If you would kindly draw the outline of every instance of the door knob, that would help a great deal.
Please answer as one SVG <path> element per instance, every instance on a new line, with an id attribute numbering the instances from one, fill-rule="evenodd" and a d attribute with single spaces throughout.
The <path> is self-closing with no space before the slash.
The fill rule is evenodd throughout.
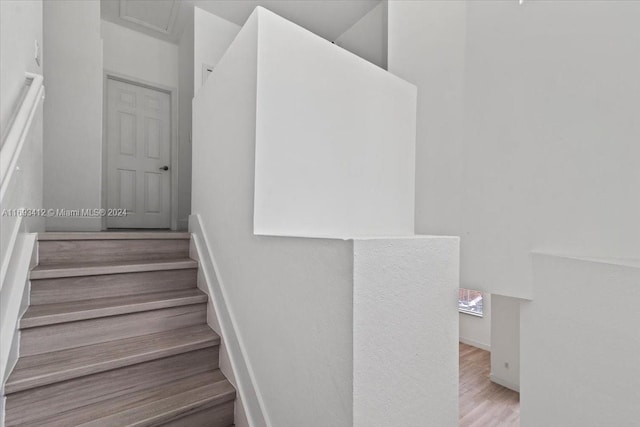
<path id="1" fill-rule="evenodd" d="M 160 170 L 164 170 L 165 171 L 169 170 L 169 167 L 165 165 L 165 166 L 159 168 Z"/>

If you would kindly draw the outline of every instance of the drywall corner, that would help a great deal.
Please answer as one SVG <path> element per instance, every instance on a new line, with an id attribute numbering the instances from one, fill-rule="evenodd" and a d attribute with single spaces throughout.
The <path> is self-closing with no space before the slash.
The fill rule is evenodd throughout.
<path id="1" fill-rule="evenodd" d="M 384 69 L 387 69 L 387 21 L 388 1 L 385 0 L 375 7 L 343 33 L 335 40 L 335 44 L 351 52 Z"/>
<path id="2" fill-rule="evenodd" d="M 491 372 L 490 377 L 491 381 L 518 392 L 520 385 L 520 305 L 523 300 L 501 295 L 493 294 L 491 300 Z"/>

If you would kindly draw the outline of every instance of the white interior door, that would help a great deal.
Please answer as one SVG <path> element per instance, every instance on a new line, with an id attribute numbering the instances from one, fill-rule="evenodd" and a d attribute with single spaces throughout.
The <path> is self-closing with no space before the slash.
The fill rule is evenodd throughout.
<path id="1" fill-rule="evenodd" d="M 106 128 L 107 150 L 107 209 L 126 209 L 126 216 L 107 216 L 107 228 L 169 228 L 171 219 L 170 210 L 170 187 L 171 179 L 170 158 L 171 124 L 170 97 L 168 93 L 112 79 L 107 79 L 107 119 Z"/>

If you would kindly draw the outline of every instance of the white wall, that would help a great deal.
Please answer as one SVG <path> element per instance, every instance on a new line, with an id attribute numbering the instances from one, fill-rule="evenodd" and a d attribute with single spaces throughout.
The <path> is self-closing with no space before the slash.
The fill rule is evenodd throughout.
<path id="1" fill-rule="evenodd" d="M 257 12 L 252 16 L 194 101 L 193 176 L 192 212 L 199 214 L 218 267 L 218 273 L 243 346 L 271 426 L 350 426 L 352 421 L 352 287 L 353 270 L 352 243 L 336 240 L 261 237 L 253 235 L 253 211 L 255 130 L 256 100 L 257 56 Z"/>
<path id="2" fill-rule="evenodd" d="M 454 237 L 417 236 L 413 238 L 357 240 L 354 243 L 353 338 L 353 417 L 353 427 L 384 426 L 458 426 L 458 311 L 454 303 L 459 285 L 459 239 Z"/>
<path id="3" fill-rule="evenodd" d="M 532 289 L 530 250 L 537 249 L 611 257 L 632 258 L 640 256 L 640 192 L 640 129 L 636 106 L 640 95 L 640 56 L 637 51 L 640 39 L 640 2 L 526 2 L 522 6 L 515 2 L 389 2 L 389 70 L 419 86 L 416 188 L 416 230 L 420 232 L 459 234 L 462 238 L 461 282 L 493 292 L 491 341 L 493 379 L 517 388 L 519 361 L 518 300 L 496 294 L 537 299 L 537 289 Z M 548 382 L 540 393 L 550 397 Z M 523 391 L 523 424 L 526 397 Z M 540 420 L 529 425 L 544 425 Z"/>
<path id="4" fill-rule="evenodd" d="M 212 66 L 216 65 L 239 30 L 239 26 L 195 7 L 190 10 L 183 34 L 177 47 L 178 87 L 179 109 L 178 128 L 178 184 L 179 188 L 177 224 L 179 229 L 186 229 L 188 224 L 188 218 L 191 212 L 192 139 L 192 102 L 195 92 L 200 89 L 202 81 L 202 63 Z"/>
<path id="5" fill-rule="evenodd" d="M 491 349 L 491 336 L 492 318 L 491 311 L 492 307 L 491 302 L 491 293 L 483 292 L 483 317 L 462 313 L 459 314 L 459 336 L 460 342 L 490 351 Z"/>
<path id="6" fill-rule="evenodd" d="M 2 1 L 0 4 L 0 94 L 0 141 L 3 146 L 9 123 L 19 105 L 21 97 L 25 90 L 25 72 L 30 72 L 42 74 L 42 55 L 40 55 L 40 66 L 35 61 L 35 41 L 42 48 L 43 0 L 22 1 L 16 0 Z"/>
<path id="7" fill-rule="evenodd" d="M 349 52 L 339 48 L 316 35 L 272 13 L 265 13 L 260 26 L 256 131 L 256 185 L 254 215 L 254 232 L 264 235 L 316 236 L 345 238 L 370 235 L 389 236 L 414 235 L 415 87 Z"/>
<path id="8" fill-rule="evenodd" d="M 465 241 L 467 237 L 460 228 L 461 206 L 460 202 L 462 165 L 461 160 L 464 97 L 463 90 L 465 44 L 466 2 L 450 1 L 413 1 L 391 0 L 388 6 L 388 67 L 389 71 L 416 85 L 418 90 L 416 154 L 416 173 L 415 224 L 417 233 L 458 235 L 462 237 L 461 269 L 465 269 Z M 486 284 L 464 276 L 462 282 L 474 289 L 485 289 Z"/>
<path id="9" fill-rule="evenodd" d="M 423 233 L 454 234 L 462 236 L 461 281 L 499 294 L 528 298 L 532 296 L 529 252 L 533 249 L 617 257 L 638 257 L 640 253 L 640 198 L 637 189 L 640 185 L 640 133 L 635 106 L 640 95 L 640 56 L 638 50 L 640 2 L 523 2 L 418 2 L 390 1 L 389 6 L 389 70 L 419 86 L 416 182 L 416 230 Z"/>
<path id="10" fill-rule="evenodd" d="M 387 40 L 388 42 L 387 28 L 388 16 L 387 18 L 388 2 L 385 0 L 369 12 L 336 39 L 335 44 L 383 68 L 387 69 Z"/>
<path id="11" fill-rule="evenodd" d="M 46 97 L 44 107 L 44 204 L 46 208 L 75 209 L 93 209 L 101 207 L 102 133 L 102 42 L 100 36 L 100 4 L 98 0 L 79 1 L 44 1 L 44 52 Z M 46 224 L 47 230 L 101 230 L 101 218 L 88 218 L 48 217 Z"/>
<path id="12" fill-rule="evenodd" d="M 178 45 L 160 40 L 141 33 L 110 22 L 101 20 L 101 32 L 104 43 L 104 69 L 138 79 L 150 83 L 173 88 L 177 88 L 179 84 L 178 69 Z"/>
<path id="13" fill-rule="evenodd" d="M 522 333 L 521 410 L 521 426 L 528 427 L 551 425 L 596 427 L 604 425 L 627 426 L 637 425 L 640 415 L 638 381 L 640 374 L 638 359 L 640 352 L 640 335 L 637 330 L 640 294 L 640 260 L 636 260 L 635 267 L 631 262 L 603 261 L 575 259 L 536 253 L 533 258 L 535 297 L 531 302 L 523 303 L 521 321 Z"/>
<path id="14" fill-rule="evenodd" d="M 179 76 L 178 95 L 179 100 L 178 136 L 179 143 L 178 164 L 178 181 L 180 188 L 178 196 L 178 206 L 177 225 L 179 230 L 185 230 L 188 226 L 188 218 L 191 211 L 191 172 L 192 140 L 192 104 L 194 93 L 194 14 L 191 8 L 182 36 L 178 45 L 178 72 Z"/>
<path id="15" fill-rule="evenodd" d="M 516 391 L 520 389 L 520 368 L 521 364 L 520 345 L 520 308 L 522 300 L 505 296 L 493 294 L 491 299 L 492 305 L 491 330 L 491 369 L 490 380 Z"/>
<path id="16" fill-rule="evenodd" d="M 203 78 L 203 65 L 211 66 L 215 67 L 224 54 L 226 50 L 240 30 L 240 26 L 221 18 L 216 15 L 195 7 L 194 12 L 195 35 L 194 46 L 193 91 L 197 94 L 202 86 Z"/>
<path id="17" fill-rule="evenodd" d="M 538 2 L 526 0 L 521 6 L 516 2 L 468 2 L 467 7 L 467 46 L 465 82 L 466 132 L 464 159 L 464 211 L 462 278 L 491 284 L 493 293 L 528 297 L 532 296 L 529 253 L 532 249 L 597 256 L 622 257 L 640 257 L 640 143 L 640 122 L 637 108 L 640 97 L 639 2 Z"/>

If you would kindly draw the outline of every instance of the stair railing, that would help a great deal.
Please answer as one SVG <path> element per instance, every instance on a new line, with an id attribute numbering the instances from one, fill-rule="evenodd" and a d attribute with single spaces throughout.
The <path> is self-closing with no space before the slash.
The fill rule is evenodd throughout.
<path id="1" fill-rule="evenodd" d="M 43 75 L 25 72 L 27 91 L 16 113 L 8 131 L 0 152 L 0 206 L 2 210 L 2 236 L 0 249 L 1 265 L 0 289 L 3 285 L 8 265 L 17 237 L 22 225 L 24 215 L 16 210 L 26 208 L 33 209 L 42 208 L 42 164 L 34 164 L 33 154 L 37 153 L 41 162 L 42 150 L 42 107 L 44 95 Z M 32 172 L 39 180 L 17 178 L 22 174 L 21 168 L 23 164 L 34 170 L 23 171 L 31 177 Z M 37 205 L 24 205 L 33 202 L 34 194 L 37 199 Z M 34 122 L 37 122 L 40 129 L 34 131 Z"/>
<path id="2" fill-rule="evenodd" d="M 3 200 L 25 141 L 30 130 L 33 119 L 37 109 L 44 98 L 43 76 L 31 73 L 26 73 L 27 83 L 29 88 L 24 99 L 19 108 L 2 147 L 0 151 L 0 200 Z"/>

